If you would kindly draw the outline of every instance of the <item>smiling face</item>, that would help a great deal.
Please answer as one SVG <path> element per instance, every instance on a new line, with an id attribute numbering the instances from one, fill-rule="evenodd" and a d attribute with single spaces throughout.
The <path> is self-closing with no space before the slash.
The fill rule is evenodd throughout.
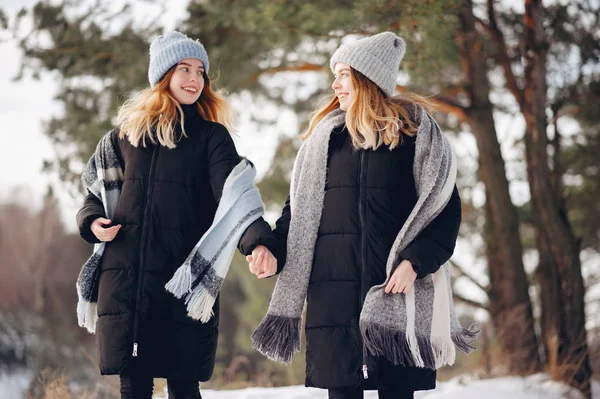
<path id="1" fill-rule="evenodd" d="M 352 81 L 351 70 L 351 66 L 341 63 L 336 63 L 334 70 L 334 74 L 335 78 L 332 84 L 332 86 L 339 101 L 341 110 L 347 111 L 351 104 L 355 96 L 355 90 Z"/>
<path id="2" fill-rule="evenodd" d="M 203 62 L 195 58 L 186 58 L 178 63 L 172 76 L 169 83 L 169 93 L 181 104 L 193 104 L 198 100 L 204 87 L 204 80 L 205 72 Z"/>

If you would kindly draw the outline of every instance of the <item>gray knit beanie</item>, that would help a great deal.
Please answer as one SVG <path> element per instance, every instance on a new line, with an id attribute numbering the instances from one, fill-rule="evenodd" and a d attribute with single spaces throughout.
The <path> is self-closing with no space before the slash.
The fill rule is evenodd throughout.
<path id="1" fill-rule="evenodd" d="M 343 45 L 338 48 L 331 58 L 330 63 L 331 70 L 334 71 L 335 65 L 338 63 L 346 64 L 364 75 L 380 87 L 387 96 L 393 96 L 395 91 L 397 75 L 400 63 L 405 53 L 406 45 L 403 39 L 391 32 L 384 32 L 373 36 L 359 40 L 354 43 L 347 45 Z"/>
<path id="2" fill-rule="evenodd" d="M 209 70 L 209 64 L 207 52 L 202 44 L 197 40 L 193 40 L 181 33 L 176 31 L 172 31 L 157 37 L 152 42 L 150 46 L 150 61 L 148 75 L 150 84 L 153 88 L 168 70 L 182 60 L 186 58 L 195 58 L 201 60 L 207 73 Z"/>

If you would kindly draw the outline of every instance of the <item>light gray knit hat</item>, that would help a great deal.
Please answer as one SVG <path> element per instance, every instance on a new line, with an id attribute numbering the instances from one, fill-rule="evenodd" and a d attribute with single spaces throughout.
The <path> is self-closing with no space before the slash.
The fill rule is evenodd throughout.
<path id="1" fill-rule="evenodd" d="M 336 51 L 331 58 L 330 63 L 331 70 L 334 71 L 335 65 L 338 63 L 346 64 L 364 75 L 380 87 L 387 96 L 393 96 L 395 91 L 398 71 L 400 63 L 404 56 L 406 48 L 406 44 L 402 38 L 391 32 L 383 32 L 370 37 L 361 39 L 353 43 L 345 45 L 341 45 Z"/>
<path id="2" fill-rule="evenodd" d="M 174 65 L 186 58 L 196 58 L 202 61 L 206 72 L 209 72 L 209 64 L 207 52 L 202 44 L 197 40 L 193 40 L 181 33 L 176 31 L 171 31 L 155 38 L 150 45 L 150 61 L 148 75 L 150 84 L 153 88 L 168 70 Z"/>

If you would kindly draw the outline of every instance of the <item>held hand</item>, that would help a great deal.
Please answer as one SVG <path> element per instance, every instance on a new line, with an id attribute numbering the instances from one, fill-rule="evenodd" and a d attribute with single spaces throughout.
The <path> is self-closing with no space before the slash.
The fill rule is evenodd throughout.
<path id="1" fill-rule="evenodd" d="M 269 277 L 275 274 L 277 270 L 277 260 L 270 251 L 269 249 L 264 246 L 260 245 L 253 250 L 251 255 L 246 256 L 246 260 L 249 262 L 249 266 L 250 272 L 256 275 L 260 279 L 264 278 Z"/>
<path id="2" fill-rule="evenodd" d="M 416 280 L 417 274 L 413 269 L 412 264 L 407 260 L 403 260 L 396 269 L 393 273 L 388 283 L 385 288 L 385 293 L 391 293 L 395 294 L 400 293 L 404 293 L 408 292 L 413 285 L 415 280 Z"/>
<path id="3" fill-rule="evenodd" d="M 119 231 L 122 225 L 118 225 L 107 228 L 103 226 L 110 224 L 111 220 L 100 217 L 93 221 L 90 228 L 93 234 L 101 241 L 105 242 L 112 241 L 115 237 Z"/>

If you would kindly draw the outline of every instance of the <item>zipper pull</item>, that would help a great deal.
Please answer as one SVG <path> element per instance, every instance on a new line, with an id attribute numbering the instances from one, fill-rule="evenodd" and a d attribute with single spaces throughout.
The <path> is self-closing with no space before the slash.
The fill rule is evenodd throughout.
<path id="1" fill-rule="evenodd" d="M 363 364 L 362 368 L 363 374 L 364 379 L 368 379 L 368 369 L 366 364 Z"/>
<path id="2" fill-rule="evenodd" d="M 134 343 L 133 348 L 133 354 L 132 352 L 133 357 L 137 357 L 138 355 L 138 343 Z"/>

